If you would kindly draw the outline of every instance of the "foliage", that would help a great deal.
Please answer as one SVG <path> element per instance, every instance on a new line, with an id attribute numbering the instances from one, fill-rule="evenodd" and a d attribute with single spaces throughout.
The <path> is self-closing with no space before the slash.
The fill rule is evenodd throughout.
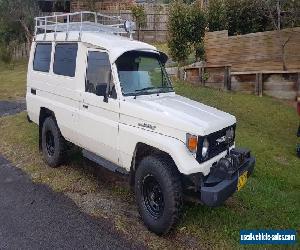
<path id="1" fill-rule="evenodd" d="M 188 29 L 187 36 L 190 44 L 195 52 L 196 59 L 203 58 L 204 56 L 204 48 L 203 39 L 205 35 L 206 19 L 205 14 L 201 7 L 201 5 L 196 2 L 195 3 L 195 4 L 189 6 L 188 17 L 189 31 Z"/>
<path id="2" fill-rule="evenodd" d="M 172 58 L 182 64 L 186 61 L 188 57 L 192 50 L 195 51 L 196 58 L 204 58 L 203 45 L 203 39 L 205 31 L 206 22 L 205 15 L 200 6 L 196 3 L 192 5 L 185 4 L 183 1 L 175 1 L 170 7 L 169 13 L 168 26 L 169 35 L 168 36 L 168 45 Z"/>
<path id="3" fill-rule="evenodd" d="M 204 42 L 202 41 L 198 42 L 200 43 L 195 43 L 194 47 L 195 53 L 195 55 L 196 61 L 205 60 L 205 51 Z"/>
<path id="4" fill-rule="evenodd" d="M 12 53 L 14 48 L 19 44 L 24 42 L 24 38 L 23 33 L 21 26 L 16 23 L 6 23 L 0 22 L 0 60 L 8 64 L 10 64 L 12 60 Z"/>
<path id="5" fill-rule="evenodd" d="M 225 1 L 223 0 L 210 0 L 208 7 L 206 11 L 206 17 L 208 25 L 209 30 L 212 31 L 217 31 L 224 30 L 228 29 L 228 23 L 226 9 Z"/>
<path id="6" fill-rule="evenodd" d="M 229 35 L 253 33 L 276 29 L 278 28 L 278 16 L 277 3 L 280 2 L 281 9 L 280 16 L 280 24 L 281 28 L 295 27 L 300 25 L 300 0 L 224 0 L 210 0 L 206 13 L 209 30 L 214 31 L 228 29 Z"/>
<path id="7" fill-rule="evenodd" d="M 141 5 L 131 5 L 130 9 L 132 13 L 134 19 L 137 24 L 139 30 L 140 29 L 147 26 L 147 16 L 144 7 Z"/>
<path id="8" fill-rule="evenodd" d="M 12 61 L 12 50 L 10 46 L 6 46 L 2 44 L 0 44 L 0 60 L 5 63 L 8 64 L 10 64 Z"/>
<path id="9" fill-rule="evenodd" d="M 257 7 L 260 1 L 261 0 L 226 0 L 225 3 L 226 12 L 228 24 L 228 31 L 229 35 L 244 34 L 265 31 L 268 25 L 268 20 L 264 14 Z"/>
<path id="10" fill-rule="evenodd" d="M 189 36 L 186 34 L 189 34 L 189 26 L 190 28 L 188 16 L 189 12 L 188 6 L 181 1 L 175 1 L 170 7 L 169 11 L 168 26 L 168 46 L 170 50 L 170 54 L 173 59 L 182 64 L 188 57 L 191 51 L 189 44 Z"/>
<path id="11" fill-rule="evenodd" d="M 25 36 L 24 38 L 22 27 L 16 22 L 0 22 L 0 43 L 4 45 L 8 45 L 9 44 L 13 41 L 17 41 L 21 43 L 25 41 Z"/>
<path id="12" fill-rule="evenodd" d="M 133 17 L 135 22 L 136 22 L 137 27 L 138 31 L 138 40 L 140 40 L 140 32 L 141 28 L 146 27 L 147 23 L 147 16 L 144 7 L 141 5 L 131 5 L 130 8 Z"/>
<path id="13" fill-rule="evenodd" d="M 32 40 L 33 28 L 34 22 L 34 18 L 37 14 L 38 11 L 36 3 L 38 1 L 32 0 L 16 0 L 12 1 L 6 0 L 0 0 L 0 23 L 6 27 L 14 26 L 17 30 L 13 29 L 8 36 L 10 40 L 11 38 L 18 29 L 24 31 L 18 34 L 26 39 L 27 43 L 30 44 Z M 1 29 L 2 25 L 1 24 L 0 30 Z"/>
<path id="14" fill-rule="evenodd" d="M 278 30 L 285 28 L 291 28 L 296 26 L 300 26 L 300 1 L 298 0 L 261 0 L 257 6 L 257 9 L 264 14 L 269 20 L 270 27 L 268 28 Z"/>

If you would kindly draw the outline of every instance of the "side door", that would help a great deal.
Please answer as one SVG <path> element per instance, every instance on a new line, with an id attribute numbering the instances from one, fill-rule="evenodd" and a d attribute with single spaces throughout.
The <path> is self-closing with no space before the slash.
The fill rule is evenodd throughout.
<path id="1" fill-rule="evenodd" d="M 106 51 L 93 49 L 87 49 L 87 62 L 85 82 L 85 90 L 82 94 L 82 98 L 80 110 L 80 123 L 81 145 L 86 149 L 116 164 L 119 164 L 118 136 L 119 116 L 119 102 L 116 94 L 111 72 L 111 66 L 108 53 Z"/>

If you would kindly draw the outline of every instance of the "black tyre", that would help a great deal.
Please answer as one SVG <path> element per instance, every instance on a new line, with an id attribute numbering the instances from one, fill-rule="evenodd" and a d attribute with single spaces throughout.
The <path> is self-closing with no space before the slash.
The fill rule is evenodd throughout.
<path id="1" fill-rule="evenodd" d="M 179 220 L 182 208 L 182 187 L 179 175 L 173 162 L 165 158 L 157 156 L 147 156 L 139 164 L 135 177 L 135 192 L 138 209 L 144 223 L 148 229 L 157 234 L 160 235 L 168 233 L 176 224 Z"/>
<path id="2" fill-rule="evenodd" d="M 63 161 L 63 155 L 66 147 L 66 143 L 62 135 L 61 134 L 56 122 L 54 118 L 52 117 L 47 117 L 42 126 L 42 151 L 44 158 L 45 161 L 49 166 L 54 168 L 59 166 Z"/>

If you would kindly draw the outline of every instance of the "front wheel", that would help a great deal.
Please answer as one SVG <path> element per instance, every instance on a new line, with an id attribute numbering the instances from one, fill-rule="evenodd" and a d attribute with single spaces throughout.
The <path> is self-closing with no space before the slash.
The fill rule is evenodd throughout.
<path id="1" fill-rule="evenodd" d="M 179 220 L 182 208 L 182 187 L 179 175 L 173 162 L 163 157 L 155 156 L 146 156 L 140 163 L 137 170 L 135 178 L 135 192 L 138 209 L 144 223 L 151 231 L 159 235 L 168 233 L 176 224 Z"/>

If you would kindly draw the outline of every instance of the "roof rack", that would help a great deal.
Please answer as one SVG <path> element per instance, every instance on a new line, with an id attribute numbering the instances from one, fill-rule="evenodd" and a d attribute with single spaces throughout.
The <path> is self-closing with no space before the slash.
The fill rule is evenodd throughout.
<path id="1" fill-rule="evenodd" d="M 134 32 L 135 27 L 135 23 L 129 20 L 125 20 L 118 16 L 110 16 L 95 12 L 85 11 L 80 12 L 61 14 L 49 16 L 35 17 L 35 35 L 43 33 L 44 35 L 44 39 L 46 39 L 47 33 L 54 33 L 55 40 L 58 32 L 66 32 L 66 41 L 70 31 L 78 31 L 79 35 L 78 39 L 81 40 L 82 32 L 86 31 L 91 32 L 102 32 L 119 35 L 128 34 L 131 39 Z"/>

